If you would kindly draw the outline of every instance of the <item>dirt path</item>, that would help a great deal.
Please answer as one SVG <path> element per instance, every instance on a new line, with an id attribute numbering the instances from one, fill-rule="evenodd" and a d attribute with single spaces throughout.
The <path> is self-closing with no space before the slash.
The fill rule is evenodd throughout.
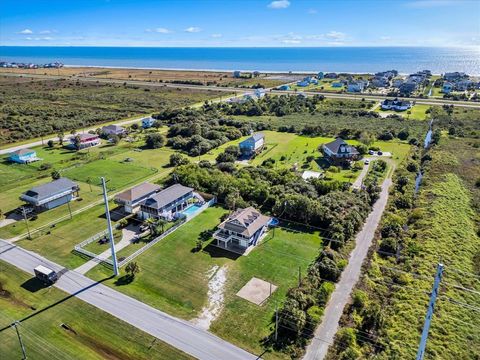
<path id="1" fill-rule="evenodd" d="M 226 281 L 227 270 L 226 266 L 219 267 L 214 265 L 207 274 L 210 280 L 208 284 L 209 288 L 208 293 L 208 305 L 202 309 L 201 314 L 195 319 L 191 321 L 201 329 L 208 330 L 211 324 L 220 313 L 223 306 L 224 294 L 224 289 Z"/>
<path id="2" fill-rule="evenodd" d="M 340 280 L 336 285 L 335 289 L 325 309 L 322 322 L 315 332 L 315 337 L 307 349 L 304 360 L 321 360 L 326 356 L 329 346 L 333 343 L 345 305 L 350 301 L 350 295 L 353 288 L 360 278 L 362 265 L 366 257 L 373 240 L 375 233 L 387 203 L 389 188 L 393 182 L 388 177 L 383 183 L 379 199 L 375 203 L 372 211 L 367 218 L 362 229 L 357 235 L 355 239 L 356 246 L 350 255 L 349 262 L 342 274 Z"/>

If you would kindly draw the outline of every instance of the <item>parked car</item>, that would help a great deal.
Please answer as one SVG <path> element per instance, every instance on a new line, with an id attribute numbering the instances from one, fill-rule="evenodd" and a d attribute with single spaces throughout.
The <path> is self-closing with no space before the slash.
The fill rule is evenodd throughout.
<path id="1" fill-rule="evenodd" d="M 372 155 L 376 154 L 375 153 L 373 150 L 369 150 L 369 154 Z"/>
<path id="2" fill-rule="evenodd" d="M 368 165 L 370 161 L 368 160 L 370 159 L 365 159 L 364 164 L 367 165 Z"/>
<path id="3" fill-rule="evenodd" d="M 380 151 L 378 151 L 377 154 L 378 155 L 380 156 L 384 154 Z"/>
<path id="4" fill-rule="evenodd" d="M 34 269 L 35 277 L 47 285 L 51 285 L 55 283 L 58 279 L 58 277 L 57 273 L 53 270 L 46 267 L 42 265 L 39 265 Z"/>

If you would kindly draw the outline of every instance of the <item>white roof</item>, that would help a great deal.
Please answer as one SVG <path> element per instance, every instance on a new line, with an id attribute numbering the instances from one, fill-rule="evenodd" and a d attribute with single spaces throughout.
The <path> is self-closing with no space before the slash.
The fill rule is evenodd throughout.
<path id="1" fill-rule="evenodd" d="M 42 265 L 38 265 L 35 269 L 37 271 L 46 275 L 48 275 L 53 272 L 53 270 L 46 267 Z"/>
<path id="2" fill-rule="evenodd" d="M 309 170 L 305 171 L 304 171 L 302 175 L 302 178 L 305 180 L 312 178 L 319 178 L 321 174 L 321 173 L 313 171 L 307 171 Z"/>

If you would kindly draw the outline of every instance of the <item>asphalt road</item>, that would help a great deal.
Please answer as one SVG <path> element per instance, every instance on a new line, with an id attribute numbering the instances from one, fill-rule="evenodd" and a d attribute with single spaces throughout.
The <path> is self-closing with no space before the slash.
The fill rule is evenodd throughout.
<path id="1" fill-rule="evenodd" d="M 322 322 L 315 332 L 314 337 L 307 350 L 303 360 L 319 360 L 324 359 L 327 354 L 329 346 L 333 343 L 345 305 L 349 302 L 351 293 L 361 274 L 361 268 L 373 240 L 378 225 L 388 200 L 388 194 L 389 188 L 392 183 L 389 177 L 383 183 L 379 199 L 377 200 L 362 229 L 357 235 L 355 239 L 356 245 L 350 255 L 349 262 L 342 274 L 340 280 L 336 285 L 335 289 L 325 309 Z"/>
<path id="2" fill-rule="evenodd" d="M 53 269 L 61 274 L 60 278 L 54 286 L 118 318 L 192 356 L 199 359 L 212 360 L 223 360 L 258 359 L 259 357 L 253 355 L 186 321 L 171 316 L 88 278 L 76 272 L 67 270 L 60 266 L 34 253 L 18 247 L 0 239 L 0 259 L 11 264 L 24 271 L 33 275 L 33 269 L 40 264 Z M 69 295 L 64 300 L 68 301 Z"/>

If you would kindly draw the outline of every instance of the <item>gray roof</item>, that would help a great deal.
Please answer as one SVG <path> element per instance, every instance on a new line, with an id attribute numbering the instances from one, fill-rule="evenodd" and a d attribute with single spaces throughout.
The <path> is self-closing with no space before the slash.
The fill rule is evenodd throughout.
<path id="1" fill-rule="evenodd" d="M 141 184 L 124 191 L 116 195 L 114 199 L 118 199 L 126 201 L 134 201 L 153 193 L 154 193 L 160 189 L 160 185 L 153 184 L 146 182 Z"/>
<path id="2" fill-rule="evenodd" d="M 265 137 L 263 133 L 255 133 L 252 135 L 252 139 L 253 138 L 255 142 L 259 140 L 264 138 Z"/>
<path id="3" fill-rule="evenodd" d="M 20 149 L 13 152 L 12 151 L 11 155 L 15 154 L 18 155 L 21 155 L 19 156 L 32 153 L 35 153 L 35 150 L 30 149 L 26 148 L 28 149 Z"/>
<path id="4" fill-rule="evenodd" d="M 110 125 L 105 126 L 101 129 L 104 130 L 108 130 L 119 131 L 123 131 L 124 129 L 124 128 L 118 125 L 112 124 Z"/>
<path id="5" fill-rule="evenodd" d="M 228 219 L 221 223 L 218 227 L 222 229 L 233 231 L 240 234 L 250 237 L 257 231 L 262 227 L 267 225 L 270 220 L 270 217 L 263 215 L 254 208 L 253 207 L 249 207 L 244 209 L 239 209 L 231 215 Z"/>
<path id="6" fill-rule="evenodd" d="M 38 201 L 40 201 L 61 193 L 63 192 L 70 191 L 78 190 L 79 188 L 78 184 L 74 182 L 67 178 L 60 178 L 49 183 L 34 187 L 27 191 L 23 195 L 34 198 Z"/>
<path id="7" fill-rule="evenodd" d="M 173 202 L 179 198 L 185 195 L 194 190 L 193 188 L 187 187 L 180 184 L 175 184 L 161 191 L 142 202 L 142 206 L 143 205 L 153 208 L 160 209 Z"/>
<path id="8" fill-rule="evenodd" d="M 338 154 L 341 146 L 345 144 L 347 148 L 347 152 L 353 154 L 358 154 L 358 152 L 356 148 L 352 146 L 345 142 L 342 138 L 338 137 L 335 140 L 329 143 L 322 145 L 327 148 L 332 152 Z"/>

